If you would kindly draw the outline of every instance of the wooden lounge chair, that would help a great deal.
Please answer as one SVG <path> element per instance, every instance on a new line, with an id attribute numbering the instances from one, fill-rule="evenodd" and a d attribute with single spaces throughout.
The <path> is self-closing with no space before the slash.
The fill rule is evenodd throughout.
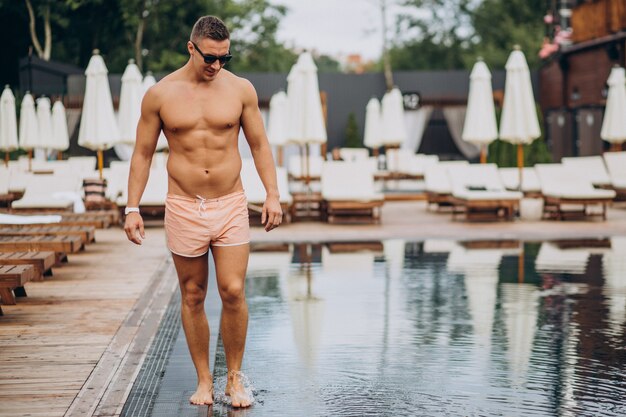
<path id="1" fill-rule="evenodd" d="M 620 201 L 626 200 L 626 152 L 607 152 L 603 154 L 604 163 L 605 162 L 610 179 L 612 188 L 616 193 L 616 199 Z"/>
<path id="2" fill-rule="evenodd" d="M 112 222 L 111 218 L 118 219 L 119 213 L 110 211 L 102 212 L 96 211 L 92 212 L 78 213 L 52 212 L 45 215 L 36 215 L 37 211 L 30 211 L 26 210 L 17 214 L 13 214 L 9 215 L 0 213 L 0 224 L 7 225 L 44 225 L 67 226 L 91 226 L 97 228 L 108 228 Z"/>
<path id="3" fill-rule="evenodd" d="M 0 252 L 31 251 L 53 251 L 57 253 L 74 253 L 80 251 L 83 247 L 80 236 L 0 236 Z"/>
<path id="4" fill-rule="evenodd" d="M 168 174 L 165 168 L 159 168 L 155 169 L 151 169 L 148 181 L 141 199 L 140 205 L 140 209 L 143 217 L 150 217 L 158 219 L 163 219 L 165 212 L 165 200 L 167 195 L 168 185 Z M 122 214 L 127 203 L 127 190 L 125 186 L 122 193 L 116 202 L 120 212 Z"/>
<path id="5" fill-rule="evenodd" d="M 541 197 L 541 186 L 536 172 L 533 167 L 526 167 L 522 169 L 522 187 L 521 191 L 525 197 Z M 519 186 L 519 168 L 499 168 L 498 172 L 501 181 L 505 188 L 510 191 L 520 191 Z"/>
<path id="6" fill-rule="evenodd" d="M 262 208 L 266 197 L 266 191 L 254 164 L 254 160 L 250 158 L 244 158 L 242 161 L 241 178 L 248 203 L 250 219 L 252 224 L 260 224 Z M 293 199 L 289 191 L 288 176 L 285 167 L 276 167 L 277 180 L 281 207 L 283 211 L 283 219 L 286 223 L 290 221 L 290 212 Z"/>
<path id="7" fill-rule="evenodd" d="M 386 156 L 387 170 L 390 175 L 390 179 L 397 179 L 420 180 L 424 179 L 425 171 L 431 166 L 435 164 L 439 161 L 438 157 L 434 155 L 416 154 L 412 151 L 408 149 L 403 149 L 387 149 Z"/>
<path id="8" fill-rule="evenodd" d="M 34 267 L 35 271 L 35 275 L 33 281 L 43 280 L 43 276 L 52 276 L 52 266 L 56 265 L 56 261 L 55 252 L 49 251 L 33 252 L 25 251 L 23 252 L 0 252 L 0 265 L 30 265 Z"/>
<path id="9" fill-rule="evenodd" d="M 27 296 L 23 286 L 27 282 L 31 280 L 34 276 L 35 271 L 33 266 L 29 265 L 0 265 L 0 295 L 3 304 L 10 305 L 15 305 L 16 303 L 15 296 L 20 297 Z M 3 315 L 1 308 L 0 309 L 0 315 Z"/>
<path id="10" fill-rule="evenodd" d="M 307 162 L 307 158 L 301 158 L 300 155 L 290 155 L 288 162 L 288 173 L 289 179 L 296 181 L 305 181 L 307 177 L 307 171 L 306 166 Z M 324 160 L 320 155 L 309 155 L 308 160 L 308 181 L 319 181 L 321 176 L 322 167 Z"/>
<path id="11" fill-rule="evenodd" d="M 615 197 L 616 193 L 612 190 L 603 190 L 594 188 L 586 175 L 571 167 L 560 164 L 536 164 L 535 168 L 540 180 L 544 202 L 544 214 L 562 220 L 569 218 L 586 218 L 598 216 L 605 220 L 607 207 Z"/>
<path id="12" fill-rule="evenodd" d="M 519 192 L 506 190 L 500 180 L 496 164 L 472 164 L 470 165 L 460 165 L 449 167 L 448 172 L 452 187 L 453 218 L 460 213 L 465 214 L 467 220 L 485 220 L 489 221 L 500 220 L 512 220 L 519 202 L 523 195 Z"/>
<path id="13" fill-rule="evenodd" d="M 437 210 L 447 207 L 452 207 L 452 185 L 448 173 L 448 167 L 459 165 L 468 165 L 468 161 L 448 161 L 436 163 L 431 165 L 426 168 L 424 177 L 426 194 L 428 203 L 427 208 L 430 209 L 431 205 L 436 205 Z"/>
<path id="14" fill-rule="evenodd" d="M 325 204 L 328 223 L 342 222 L 349 223 L 380 223 L 380 211 L 384 201 L 384 196 L 375 191 L 374 180 L 374 173 L 371 165 L 367 161 L 360 162 L 326 161 L 323 166 L 321 179 L 322 195 Z"/>
<path id="15" fill-rule="evenodd" d="M 39 212 L 61 211 L 74 212 L 74 201 L 66 197 L 56 197 L 60 193 L 74 193 L 78 199 L 80 188 L 77 177 L 70 175 L 36 175 L 30 177 L 23 196 L 18 200 L 12 202 L 11 207 L 12 212 L 31 210 L 35 210 Z"/>
<path id="16" fill-rule="evenodd" d="M 360 161 L 365 160 L 369 158 L 369 150 L 365 148 L 340 148 L 339 153 L 343 161 L 352 162 Z"/>
<path id="17" fill-rule="evenodd" d="M 10 226 L 0 225 L 0 236 L 24 236 L 47 235 L 55 235 L 59 236 L 70 235 L 76 235 L 81 237 L 81 241 L 84 245 L 95 241 L 95 228 L 92 226 L 50 226 L 32 225 Z"/>
<path id="18" fill-rule="evenodd" d="M 561 162 L 564 166 L 572 169 L 582 176 L 595 187 L 609 189 L 611 188 L 611 180 L 602 156 L 587 156 L 583 157 L 566 157 L 562 158 Z"/>

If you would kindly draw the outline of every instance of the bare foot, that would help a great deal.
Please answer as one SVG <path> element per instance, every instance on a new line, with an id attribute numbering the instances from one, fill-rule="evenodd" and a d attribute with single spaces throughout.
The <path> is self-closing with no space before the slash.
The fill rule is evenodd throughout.
<path id="1" fill-rule="evenodd" d="M 237 408 L 243 408 L 251 406 L 253 401 L 251 394 L 247 392 L 242 381 L 242 373 L 239 371 L 229 371 L 227 384 L 225 390 L 225 395 L 230 397 L 232 407 Z"/>
<path id="2" fill-rule="evenodd" d="M 197 405 L 209 405 L 213 404 L 213 391 L 214 391 L 212 383 L 199 383 L 196 391 L 190 398 L 190 403 Z"/>

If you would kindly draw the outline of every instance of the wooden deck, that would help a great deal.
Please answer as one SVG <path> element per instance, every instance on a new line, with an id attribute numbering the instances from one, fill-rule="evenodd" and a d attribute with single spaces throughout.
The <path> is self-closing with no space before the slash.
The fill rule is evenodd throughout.
<path id="1" fill-rule="evenodd" d="M 16 305 L 3 305 L 4 316 L 0 317 L 0 417 L 36 416 L 49 417 L 64 416 L 101 359 L 118 331 L 162 263 L 169 255 L 165 247 L 163 229 L 146 229 L 147 239 L 140 248 L 127 242 L 122 230 L 115 228 L 96 231 L 97 242 L 87 246 L 85 251 L 72 256 L 69 262 L 59 267 L 53 267 L 54 275 L 41 282 L 29 282 L 24 285 L 28 296 L 19 298 Z"/>

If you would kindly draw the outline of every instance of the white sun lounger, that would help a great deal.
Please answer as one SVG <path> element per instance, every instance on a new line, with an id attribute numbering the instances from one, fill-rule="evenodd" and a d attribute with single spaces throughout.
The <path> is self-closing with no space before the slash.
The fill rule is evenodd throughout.
<path id="1" fill-rule="evenodd" d="M 97 158 L 94 156 L 74 156 L 67 159 L 68 164 L 71 166 L 73 171 L 78 172 L 91 172 L 97 169 Z"/>
<path id="2" fill-rule="evenodd" d="M 539 196 L 541 193 L 541 186 L 536 172 L 533 167 L 524 167 L 522 170 L 522 192 L 527 196 Z M 519 168 L 499 168 L 498 171 L 501 181 L 505 188 L 510 191 L 519 191 Z"/>
<path id="3" fill-rule="evenodd" d="M 155 217 L 163 217 L 165 210 L 165 204 L 168 188 L 168 172 L 164 169 L 151 169 L 147 183 L 139 205 L 142 215 L 146 214 Z M 118 207 L 125 208 L 127 204 L 127 187 L 124 187 L 122 194 L 116 201 Z"/>
<path id="4" fill-rule="evenodd" d="M 500 179 L 497 166 L 493 164 L 472 164 L 470 165 L 460 165 L 448 167 L 448 172 L 452 187 L 453 217 L 458 213 L 465 213 L 467 220 L 496 220 L 501 219 L 512 220 L 520 199 L 524 196 L 519 192 L 506 190 Z"/>
<path id="5" fill-rule="evenodd" d="M 605 152 L 603 156 L 610 179 L 612 188 L 615 190 L 620 200 L 626 200 L 626 152 Z"/>
<path id="6" fill-rule="evenodd" d="M 321 180 L 322 198 L 326 204 L 328 222 L 380 222 L 380 210 L 384 202 L 384 195 L 375 191 L 374 174 L 371 164 L 367 161 L 358 162 L 328 161 L 323 164 Z"/>
<path id="7" fill-rule="evenodd" d="M 79 180 L 76 176 L 70 175 L 34 175 L 29 178 L 23 197 L 11 203 L 11 210 L 71 211 L 75 210 L 79 212 L 84 210 L 84 206 L 75 207 L 75 202 L 80 199 L 80 187 Z"/>
<path id="8" fill-rule="evenodd" d="M 399 148 L 401 149 L 388 149 L 386 155 L 387 171 L 395 177 L 410 179 L 423 179 L 426 171 L 429 167 L 435 164 L 439 161 L 438 157 L 434 155 L 416 154 L 411 150 Z"/>
<path id="9" fill-rule="evenodd" d="M 536 164 L 535 168 L 539 177 L 543 196 L 545 201 L 544 210 L 558 219 L 563 219 L 569 216 L 585 217 L 594 216 L 600 216 L 605 220 L 607 207 L 615 197 L 616 193 L 612 190 L 595 189 L 587 177 L 574 168 L 560 164 Z M 593 211 L 589 208 L 600 209 Z"/>
<path id="10" fill-rule="evenodd" d="M 365 148 L 340 148 L 339 152 L 342 159 L 348 162 L 353 162 L 365 160 L 369 158 L 369 150 Z"/>
<path id="11" fill-rule="evenodd" d="M 604 188 L 609 188 L 612 183 L 602 156 L 586 156 L 584 157 L 564 157 L 561 161 L 564 166 L 569 167 L 577 171 L 578 174 L 585 177 L 592 185 Z"/>
<path id="12" fill-rule="evenodd" d="M 243 158 L 242 163 L 241 178 L 248 203 L 251 212 L 259 213 L 266 199 L 266 191 L 256 169 L 253 158 Z M 279 200 L 283 211 L 284 221 L 290 221 L 290 209 L 293 199 L 289 191 L 288 176 L 285 167 L 276 167 L 277 182 L 280 199 Z"/>
<path id="13" fill-rule="evenodd" d="M 463 159 L 458 161 L 450 161 L 440 162 L 427 166 L 424 177 L 426 194 L 427 194 L 428 208 L 432 204 L 436 204 L 438 209 L 442 207 L 449 206 L 451 205 L 452 192 L 452 185 L 448 173 L 448 167 L 451 167 L 459 165 L 468 165 L 469 163 Z"/>
<path id="14" fill-rule="evenodd" d="M 298 155 L 290 155 L 288 162 L 288 171 L 289 177 L 295 180 L 304 180 L 307 172 L 306 163 L 306 157 L 302 158 Z M 310 180 L 319 180 L 322 172 L 322 166 L 324 162 L 322 156 L 316 155 L 309 155 L 308 162 L 308 175 Z"/>

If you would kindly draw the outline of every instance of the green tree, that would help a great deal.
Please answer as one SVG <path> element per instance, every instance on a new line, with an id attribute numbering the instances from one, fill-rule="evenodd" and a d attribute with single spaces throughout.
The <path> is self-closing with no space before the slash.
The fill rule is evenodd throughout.
<path id="1" fill-rule="evenodd" d="M 524 52 L 531 67 L 539 65 L 537 54 L 543 40 L 543 15 L 545 11 L 545 0 L 405 0 L 401 4 L 418 12 L 400 16 L 397 23 L 397 40 L 391 51 L 392 63 L 395 69 L 470 69 L 478 56 L 482 56 L 487 64 L 493 68 L 503 68 L 514 45 L 519 44 Z"/>
<path id="2" fill-rule="evenodd" d="M 357 122 L 355 113 L 350 112 L 348 116 L 345 133 L 345 147 L 352 148 L 358 148 L 362 146 Z"/>
<path id="3" fill-rule="evenodd" d="M 0 0 L 0 22 L 5 24 L 0 30 L 5 39 L 31 39 L 26 42 L 9 42 L 6 46 L 5 56 L 12 56 L 15 61 L 10 79 L 17 79 L 17 57 L 26 56 L 28 44 L 33 44 L 39 56 L 86 67 L 94 48 L 100 49 L 110 72 L 123 72 L 129 58 L 134 58 L 145 70 L 160 71 L 172 71 L 185 63 L 188 58 L 186 43 L 193 25 L 198 17 L 210 14 L 219 16 L 225 21 L 232 33 L 232 50 L 235 58 L 228 67 L 235 71 L 287 71 L 295 60 L 295 54 L 276 41 L 276 32 L 279 24 L 286 12 L 286 7 L 273 5 L 267 0 Z M 32 6 L 30 15 L 28 5 Z"/>
<path id="4" fill-rule="evenodd" d="M 315 58 L 315 62 L 319 73 L 332 73 L 341 72 L 340 63 L 333 58 L 327 55 L 321 55 Z"/>
<path id="5" fill-rule="evenodd" d="M 503 68 L 514 44 L 520 45 L 522 50 L 525 54 L 530 68 L 536 68 L 541 63 L 537 53 L 541 47 L 544 31 L 543 16 L 546 10 L 546 2 L 542 0 L 483 0 L 471 13 L 471 24 L 473 28 L 473 33 L 470 39 L 474 47 L 475 54 L 482 56 L 490 67 Z"/>

